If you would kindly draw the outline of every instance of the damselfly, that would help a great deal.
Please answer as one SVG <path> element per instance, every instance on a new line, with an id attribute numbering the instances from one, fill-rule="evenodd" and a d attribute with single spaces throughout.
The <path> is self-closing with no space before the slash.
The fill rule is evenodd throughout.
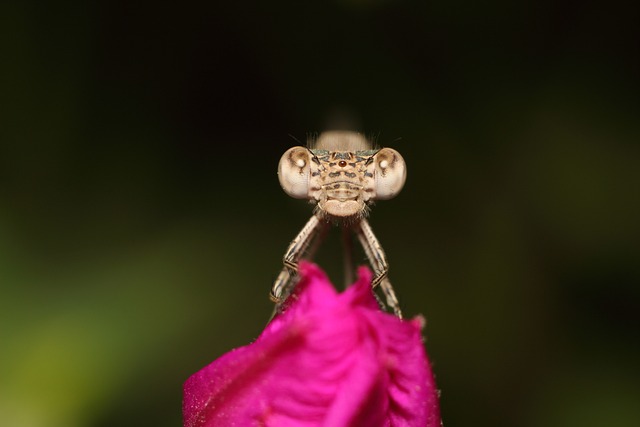
<path id="1" fill-rule="evenodd" d="M 286 151 L 279 161 L 278 176 L 283 190 L 291 197 L 308 200 L 315 205 L 314 214 L 290 244 L 283 258 L 284 267 L 273 284 L 271 298 L 279 309 L 295 284 L 299 261 L 315 240 L 314 247 L 319 243 L 320 237 L 332 223 L 342 226 L 346 234 L 355 233 L 374 271 L 373 288 L 380 286 L 388 305 L 398 317 L 402 317 L 398 301 L 387 275 L 388 265 L 385 254 L 366 219 L 373 201 L 391 199 L 400 192 L 406 180 L 406 167 L 403 158 L 396 150 L 389 148 L 374 149 L 366 138 L 359 133 L 340 131 L 324 132 L 307 147 L 297 146 Z"/>

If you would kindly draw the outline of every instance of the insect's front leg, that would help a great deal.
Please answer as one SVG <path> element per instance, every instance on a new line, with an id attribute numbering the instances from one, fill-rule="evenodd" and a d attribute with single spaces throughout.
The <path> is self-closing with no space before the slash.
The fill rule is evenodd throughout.
<path id="1" fill-rule="evenodd" d="M 372 287 L 375 289 L 379 284 L 385 296 L 387 305 L 393 310 L 397 317 L 402 318 L 402 314 L 400 309 L 398 300 L 391 284 L 387 276 L 389 267 L 385 254 L 381 246 L 373 232 L 367 220 L 363 217 L 356 228 L 357 235 L 362 246 L 374 270 L 375 275 L 372 281 Z"/>
<path id="2" fill-rule="evenodd" d="M 314 214 L 300 232 L 292 241 L 287 249 L 283 258 L 283 262 L 284 266 L 274 283 L 272 287 L 270 297 L 272 301 L 279 305 L 285 300 L 290 290 L 291 283 L 297 273 L 298 267 L 298 262 L 309 246 L 311 242 L 320 230 L 323 229 L 325 224 Z"/>

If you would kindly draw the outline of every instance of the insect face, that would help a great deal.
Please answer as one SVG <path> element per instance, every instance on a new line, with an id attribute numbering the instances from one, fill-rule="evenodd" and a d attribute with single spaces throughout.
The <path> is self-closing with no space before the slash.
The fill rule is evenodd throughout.
<path id="1" fill-rule="evenodd" d="M 285 192 L 295 198 L 307 199 L 317 204 L 317 214 L 321 217 L 336 219 L 360 218 L 366 215 L 369 204 L 375 200 L 390 199 L 400 192 L 406 179 L 406 170 L 404 160 L 398 152 L 389 148 L 372 150 L 367 140 L 357 133 L 347 132 L 328 132 L 321 135 L 314 148 L 294 147 L 285 152 L 280 161 L 278 172 L 281 185 Z"/>

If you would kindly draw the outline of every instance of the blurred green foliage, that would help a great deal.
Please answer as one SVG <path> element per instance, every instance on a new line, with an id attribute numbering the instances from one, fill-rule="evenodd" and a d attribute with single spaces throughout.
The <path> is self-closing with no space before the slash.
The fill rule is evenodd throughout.
<path id="1" fill-rule="evenodd" d="M 181 382 L 223 352 L 254 340 L 271 313 L 268 292 L 287 244 L 310 215 L 310 206 L 288 198 L 278 187 L 275 170 L 280 154 L 298 140 L 345 120 L 405 155 L 410 170 L 406 188 L 396 200 L 381 203 L 372 210 L 371 222 L 391 259 L 391 276 L 406 314 L 426 314 L 428 346 L 442 394 L 443 417 L 447 426 L 640 426 L 640 259 L 640 187 L 638 14 L 623 2 L 422 2 L 373 0 L 320 2 L 133 3 L 118 1 L 7 2 L 0 7 L 2 61 L 0 147 L 0 425 L 18 427 L 180 426 Z M 335 237 L 320 250 L 319 262 L 340 283 L 339 246 Z"/>

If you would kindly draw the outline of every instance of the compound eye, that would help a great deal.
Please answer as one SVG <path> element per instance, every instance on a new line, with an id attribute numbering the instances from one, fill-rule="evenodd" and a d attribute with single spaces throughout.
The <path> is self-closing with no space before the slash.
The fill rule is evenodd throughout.
<path id="1" fill-rule="evenodd" d="M 280 183 L 284 191 L 290 196 L 296 198 L 304 199 L 308 198 L 308 193 L 310 169 L 310 153 L 305 147 L 293 147 L 286 151 L 280 159 L 278 170 L 278 175 Z"/>
<path id="2" fill-rule="evenodd" d="M 389 148 L 383 148 L 375 154 L 374 158 L 375 170 L 375 184 L 376 192 L 375 199 L 380 200 L 384 200 L 393 198 L 400 192 L 404 185 L 406 178 L 406 168 L 404 160 L 398 151 Z"/>

